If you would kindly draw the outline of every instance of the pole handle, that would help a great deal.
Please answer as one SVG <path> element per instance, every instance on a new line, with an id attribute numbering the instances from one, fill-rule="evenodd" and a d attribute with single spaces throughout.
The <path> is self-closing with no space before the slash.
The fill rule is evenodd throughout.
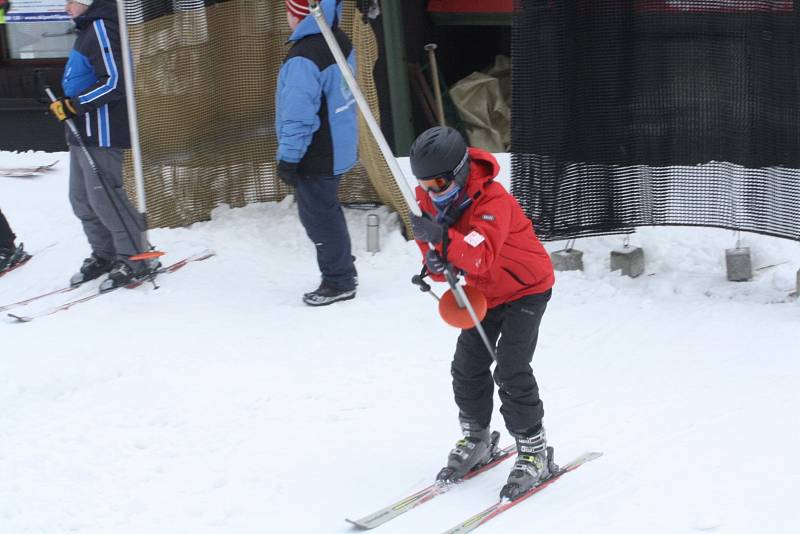
<path id="1" fill-rule="evenodd" d="M 64 122 L 66 123 L 68 128 L 78 141 L 81 149 L 85 153 L 91 167 L 97 174 L 97 169 L 95 164 L 84 144 L 81 136 L 73 119 L 68 117 Z M 44 90 L 51 102 L 56 102 L 58 99 L 52 90 L 50 86 L 45 86 Z"/>
<path id="2" fill-rule="evenodd" d="M 424 273 L 419 275 L 414 275 L 411 280 L 412 284 L 419 286 L 419 287 L 422 292 L 430 294 L 437 302 L 440 302 L 440 297 L 436 293 L 431 290 L 431 286 L 426 282 L 424 280 Z"/>
<path id="3" fill-rule="evenodd" d="M 420 290 L 424 292 L 431 291 L 431 287 L 428 283 L 424 281 L 423 277 L 420 275 L 413 275 L 411 281 L 413 285 L 419 286 Z"/>

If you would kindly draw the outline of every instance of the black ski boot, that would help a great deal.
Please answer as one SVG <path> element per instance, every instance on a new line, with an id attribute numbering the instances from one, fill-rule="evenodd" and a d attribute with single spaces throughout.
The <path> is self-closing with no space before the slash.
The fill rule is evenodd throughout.
<path id="1" fill-rule="evenodd" d="M 8 248 L 0 248 L 0 275 L 1 275 L 10 270 L 28 261 L 32 256 L 23 250 L 24 248 L 22 242 L 19 246 Z"/>
<path id="2" fill-rule="evenodd" d="M 515 436 L 518 456 L 505 485 L 500 492 L 500 498 L 514 500 L 529 490 L 550 478 L 557 469 L 553 463 L 553 447 L 547 447 L 545 431 L 543 427 L 537 433 L 531 436 Z"/>
<path id="3" fill-rule="evenodd" d="M 91 256 L 85 259 L 78 273 L 72 276 L 70 280 L 71 287 L 77 286 L 94 279 L 98 278 L 104 274 L 108 273 L 111 269 L 113 264 L 112 260 L 99 257 L 93 252 Z"/>
<path id="4" fill-rule="evenodd" d="M 129 262 L 122 260 L 115 260 L 107 278 L 100 286 L 100 292 L 106 292 L 121 287 L 126 286 L 134 282 L 143 280 L 161 265 L 159 264 L 151 268 L 146 261 Z"/>
<path id="5" fill-rule="evenodd" d="M 323 281 L 319 287 L 315 291 L 304 294 L 302 301 L 311 306 L 325 306 L 340 301 L 349 300 L 355 298 L 356 292 L 355 288 L 348 290 L 342 290 L 334 288 Z"/>
<path id="6" fill-rule="evenodd" d="M 483 428 L 475 423 L 462 421 L 461 426 L 464 437 L 457 442 L 454 448 L 450 451 L 446 467 L 442 468 L 436 477 L 439 482 L 453 482 L 462 478 L 472 470 L 480 468 L 491 460 L 497 452 L 497 445 L 500 436 L 499 432 L 490 432 L 488 428 Z"/>

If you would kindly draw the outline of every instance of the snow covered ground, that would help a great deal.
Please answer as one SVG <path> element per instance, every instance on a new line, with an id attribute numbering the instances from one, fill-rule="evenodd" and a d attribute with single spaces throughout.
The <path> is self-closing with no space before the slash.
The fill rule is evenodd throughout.
<path id="1" fill-rule="evenodd" d="M 318 310 L 301 304 L 300 296 L 319 282 L 311 246 L 299 222 L 294 204 L 285 202 L 215 210 L 212 220 L 183 229 L 155 229 L 150 239 L 173 260 L 208 247 L 218 256 L 160 279 L 160 290 L 144 287 L 112 293 L 70 310 L 23 325 L 0 320 L 0 534 L 349 533 L 344 517 L 358 518 L 430 483 L 459 432 L 451 398 L 449 364 L 457 332 L 439 319 L 434 301 L 408 283 L 419 267 L 418 249 L 401 237 L 396 217 L 380 209 L 382 251 L 375 255 L 365 252 L 366 211 L 347 210 L 360 279 L 357 299 Z M 715 229 L 641 229 L 631 242 L 646 249 L 647 273 L 634 280 L 609 272 L 609 251 L 622 245 L 620 237 L 579 240 L 587 271 L 559 274 L 534 362 L 546 410 L 546 427 L 561 462 L 590 449 L 605 455 L 479 529 L 487 533 L 800 533 L 799 496 L 800 304 L 787 298 L 800 265 L 800 244 L 747 234 L 743 244 L 752 248 L 756 278 L 744 284 L 725 281 L 724 249 L 735 245 L 734 233 Z M 0 178 L 0 206 L 28 250 L 40 251 L 28 265 L 0 279 L 0 306 L 64 284 L 89 251 L 67 199 L 68 155 L 0 153 L 0 168 L 60 160 L 55 171 L 37 178 Z M 438 533 L 493 502 L 509 470 L 506 464 L 380 528 L 380 533 Z M 498 413 L 494 421 L 509 442 Z"/>

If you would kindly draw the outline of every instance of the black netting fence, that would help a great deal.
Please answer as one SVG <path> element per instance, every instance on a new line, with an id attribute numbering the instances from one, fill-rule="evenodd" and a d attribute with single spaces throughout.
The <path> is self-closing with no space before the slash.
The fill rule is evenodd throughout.
<path id="1" fill-rule="evenodd" d="M 517 0 L 512 39 L 513 66 L 512 115 L 512 189 L 544 240 L 624 232 L 645 225 L 690 225 L 729 228 L 800 240 L 800 9 L 790 0 Z"/>

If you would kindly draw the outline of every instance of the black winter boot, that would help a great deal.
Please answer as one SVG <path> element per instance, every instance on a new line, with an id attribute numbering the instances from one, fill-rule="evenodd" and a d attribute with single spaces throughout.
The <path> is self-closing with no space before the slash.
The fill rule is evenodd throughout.
<path id="1" fill-rule="evenodd" d="M 100 286 L 100 291 L 104 292 L 128 285 L 134 282 L 143 280 L 151 273 L 151 269 L 145 261 L 128 262 L 121 260 L 117 260 L 113 263 L 113 267 L 110 271 L 108 277 Z"/>
<path id="2" fill-rule="evenodd" d="M 113 263 L 110 259 L 102 258 L 93 253 L 89 257 L 84 260 L 79 272 L 71 277 L 70 282 L 71 286 L 76 286 L 88 281 L 95 279 L 110 271 Z"/>
<path id="3" fill-rule="evenodd" d="M 304 294 L 303 298 L 303 302 L 311 306 L 325 306 L 339 301 L 348 300 L 355 298 L 356 292 L 355 288 L 350 290 L 343 290 L 337 289 L 329 285 L 323 281 L 317 290 Z"/>

